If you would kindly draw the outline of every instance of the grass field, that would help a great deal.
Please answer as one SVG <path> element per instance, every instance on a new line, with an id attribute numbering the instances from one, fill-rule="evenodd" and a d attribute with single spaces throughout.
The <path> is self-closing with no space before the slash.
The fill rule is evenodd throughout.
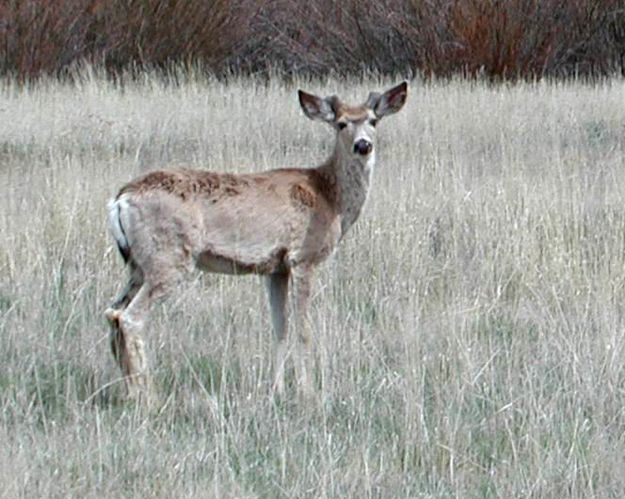
<path id="1" fill-rule="evenodd" d="M 292 385 L 283 401 L 270 397 L 272 336 L 264 288 L 256 277 L 201 275 L 155 311 L 145 337 L 160 401 L 152 410 L 121 402 L 122 385 L 110 352 L 103 312 L 126 274 L 105 228 L 105 203 L 118 187 L 137 173 L 169 164 L 191 164 L 230 172 L 318 164 L 330 151 L 332 131 L 306 119 L 298 108 L 295 87 L 242 80 L 227 85 L 192 77 L 172 86 L 148 74 L 143 81 L 117 86 L 87 72 L 76 87 L 51 81 L 23 88 L 4 80 L 0 89 L 0 497 L 335 498 L 623 497 L 625 493 L 625 144 L 625 81 L 614 80 L 591 86 L 578 83 L 548 83 L 495 86 L 471 82 L 413 83 L 405 110 L 381 124 L 377 169 L 371 196 L 360 220 L 319 274 L 310 314 L 316 331 L 316 403 L 299 400 Z M 392 82 L 366 81 L 303 85 L 313 91 L 364 101 L 369 90 L 383 88 Z"/>

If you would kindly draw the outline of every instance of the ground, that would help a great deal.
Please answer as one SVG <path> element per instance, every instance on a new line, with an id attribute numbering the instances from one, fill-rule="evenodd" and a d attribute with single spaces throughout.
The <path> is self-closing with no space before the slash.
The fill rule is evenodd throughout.
<path id="1" fill-rule="evenodd" d="M 151 409 L 122 402 L 120 376 L 113 363 L 103 313 L 126 274 L 106 228 L 106 201 L 123 183 L 139 173 L 173 163 L 233 172 L 319 164 L 330 151 L 332 130 L 305 118 L 297 105 L 296 86 L 243 80 L 223 84 L 194 77 L 176 86 L 150 75 L 120 87 L 88 72 L 75 86 L 49 81 L 24 88 L 4 80 L 0 90 L 0 497 L 620 497 L 624 495 L 625 403 L 623 356 L 625 344 L 625 82 L 614 79 L 591 85 L 577 82 L 498 85 L 464 82 L 411 82 L 407 109 L 379 124 L 379 152 L 371 195 L 362 216 L 317 278 L 311 314 L 316 346 L 316 401 L 300 401 L 291 386 L 282 401 L 271 398 L 271 329 L 264 287 L 257 277 L 199 276 L 155 311 L 145 336 L 159 399 Z M 308 90 L 358 101 L 394 82 L 338 81 L 301 86 Z"/>

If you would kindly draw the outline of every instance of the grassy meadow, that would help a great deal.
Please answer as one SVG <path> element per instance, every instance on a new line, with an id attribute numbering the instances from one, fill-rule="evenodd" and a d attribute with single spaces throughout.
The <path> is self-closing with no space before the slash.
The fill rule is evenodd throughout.
<path id="1" fill-rule="evenodd" d="M 154 76 L 117 85 L 87 71 L 75 86 L 50 80 L 23 88 L 6 79 L 0 83 L 0 497 L 301 498 L 624 497 L 625 481 L 625 81 L 612 79 L 595 85 L 551 82 L 497 86 L 463 81 L 412 83 L 406 109 L 380 123 L 378 158 L 372 191 L 363 215 L 318 275 L 310 313 L 315 332 L 317 401 L 300 401 L 292 385 L 282 401 L 270 397 L 272 337 L 265 289 L 259 278 L 200 275 L 154 311 L 145 336 L 159 400 L 150 410 L 121 401 L 122 386 L 109 349 L 108 331 L 102 313 L 126 275 L 105 227 L 105 202 L 123 182 L 144 171 L 173 163 L 241 173 L 283 166 L 313 166 L 324 160 L 332 145 L 332 130 L 305 118 L 297 105 L 296 86 L 241 79 L 226 84 L 191 76 L 172 85 Z M 299 85 L 322 94 L 336 93 L 354 102 L 395 82 L 373 80 Z"/>

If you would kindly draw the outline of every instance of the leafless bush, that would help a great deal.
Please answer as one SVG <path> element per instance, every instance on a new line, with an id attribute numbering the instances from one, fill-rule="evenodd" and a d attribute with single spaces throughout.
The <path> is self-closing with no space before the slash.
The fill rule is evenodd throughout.
<path id="1" fill-rule="evenodd" d="M 5 73 L 12 72 L 25 79 L 45 73 L 59 73 L 78 60 L 87 60 L 115 72 L 132 67 L 161 67 L 175 63 L 203 62 L 210 69 L 218 69 L 236 49 L 237 42 L 245 31 L 245 7 L 253 4 L 244 0 L 206 0 L 200 1 L 170 0 L 145 0 L 138 2 L 123 0 L 25 0 L 10 2 L 0 7 L 0 70 Z"/>
<path id="2" fill-rule="evenodd" d="M 555 75 L 608 73 L 621 66 L 625 52 L 625 14 L 620 2 L 613 0 L 592 1 L 588 0 L 548 0 L 541 2 L 526 0 L 499 1 L 495 0 L 383 0 L 365 5 L 357 0 L 313 0 L 304 4 L 283 0 L 276 2 L 253 22 L 253 32 L 262 34 L 263 42 L 254 41 L 249 60 L 256 70 L 278 62 L 288 72 L 306 71 L 317 75 L 330 72 L 351 74 L 367 70 L 384 74 L 418 71 L 428 75 L 448 76 L 460 72 L 467 75 L 503 79 Z"/>
<path id="3" fill-rule="evenodd" d="M 364 3 L 353 0 L 311 0 L 304 2 L 292 0 L 255 1 L 249 0 L 146 0 L 139 2 L 124 0 L 25 0 L 8 2 L 0 7 L 0 70 L 28 78 L 47 73 L 59 73 L 77 60 L 88 60 L 115 73 L 131 68 L 160 67 L 198 62 L 209 71 L 220 75 L 231 71 L 267 74 L 278 70 L 286 77 L 295 73 L 315 76 L 368 73 L 409 74 L 419 72 L 425 75 L 448 76 L 459 73 L 496 79 L 537 78 L 547 75 L 564 76 L 573 74 L 590 75 L 607 74 L 622 69 L 625 61 L 625 6 L 618 0 L 389 0 Z"/>

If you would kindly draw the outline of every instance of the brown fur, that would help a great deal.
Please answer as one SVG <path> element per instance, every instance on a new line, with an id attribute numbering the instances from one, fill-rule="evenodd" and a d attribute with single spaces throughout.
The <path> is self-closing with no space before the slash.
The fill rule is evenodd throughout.
<path id="1" fill-rule="evenodd" d="M 369 116 L 369 111 L 364 106 L 350 107 L 346 106 L 342 106 L 337 114 L 337 121 L 348 121 L 359 124 L 366 120 Z"/>
<path id="2" fill-rule="evenodd" d="M 284 272 L 287 270 L 285 262 L 285 258 L 287 254 L 287 248 L 278 248 L 271 253 L 266 260 L 261 261 L 254 263 L 246 263 L 237 261 L 227 256 L 223 256 L 210 250 L 201 253 L 198 257 L 198 266 L 214 272 L 240 275 L 253 273 L 266 275 L 278 272 Z"/>
<path id="3" fill-rule="evenodd" d="M 316 203 L 316 196 L 312 191 L 305 187 L 301 184 L 296 184 L 292 186 L 290 191 L 290 195 L 294 205 L 297 207 L 301 207 L 305 209 L 314 207 Z"/>
<path id="4" fill-rule="evenodd" d="M 150 172 L 131 181 L 120 189 L 118 196 L 127 193 L 134 193 L 139 194 L 158 191 L 172 194 L 184 200 L 200 197 L 234 196 L 240 194 L 244 188 L 250 186 L 250 180 L 241 175 L 237 175 L 207 171 L 184 169 L 177 170 L 157 171 Z"/>

